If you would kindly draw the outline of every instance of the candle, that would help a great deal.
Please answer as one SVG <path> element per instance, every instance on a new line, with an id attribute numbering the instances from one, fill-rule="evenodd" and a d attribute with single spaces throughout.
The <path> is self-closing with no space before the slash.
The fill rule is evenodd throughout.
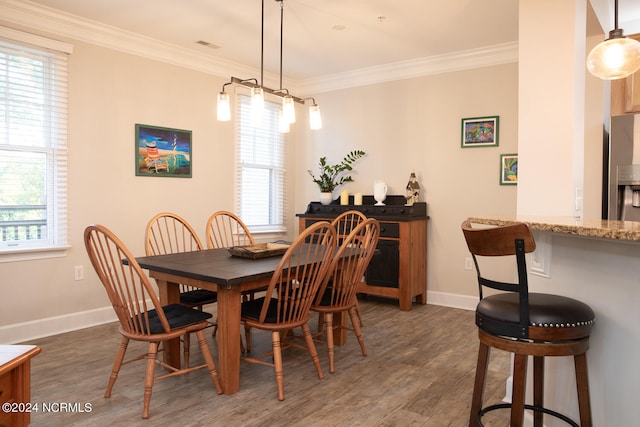
<path id="1" fill-rule="evenodd" d="M 354 196 L 354 204 L 357 205 L 362 205 L 362 200 L 363 196 L 362 193 L 355 193 Z"/>
<path id="2" fill-rule="evenodd" d="M 343 205 L 348 205 L 349 199 L 349 195 L 347 190 L 343 190 L 340 194 L 340 204 Z"/>

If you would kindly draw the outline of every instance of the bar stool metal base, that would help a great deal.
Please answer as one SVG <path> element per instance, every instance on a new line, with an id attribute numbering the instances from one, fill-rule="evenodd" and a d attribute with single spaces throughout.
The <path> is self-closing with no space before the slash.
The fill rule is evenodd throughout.
<path id="1" fill-rule="evenodd" d="M 535 412 L 541 412 L 557 418 L 565 422 L 573 427 L 581 427 L 577 423 L 563 414 L 560 413 L 547 408 L 526 404 L 524 406 L 525 410 L 531 410 Z M 497 404 L 488 406 L 480 410 L 477 419 L 478 427 L 484 427 L 484 424 L 482 422 L 482 417 L 487 413 L 494 410 L 501 409 L 510 409 L 513 405 L 509 403 L 504 403 L 502 404 Z"/>

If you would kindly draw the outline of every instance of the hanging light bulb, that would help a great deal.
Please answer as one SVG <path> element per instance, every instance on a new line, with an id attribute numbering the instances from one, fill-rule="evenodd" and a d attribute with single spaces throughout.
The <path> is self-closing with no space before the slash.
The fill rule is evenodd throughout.
<path id="1" fill-rule="evenodd" d="M 309 109 L 310 129 L 314 130 L 321 129 L 322 127 L 322 120 L 319 107 L 318 105 L 314 103 Z"/>
<path id="2" fill-rule="evenodd" d="M 295 111 L 294 101 L 293 96 L 289 95 L 285 95 L 282 100 L 282 111 L 283 117 L 287 122 L 287 123 L 291 124 L 296 122 Z"/>
<path id="3" fill-rule="evenodd" d="M 262 87 L 253 87 L 251 90 L 251 115 L 252 119 L 251 121 L 253 126 L 256 127 L 260 126 L 262 123 L 262 119 L 264 108 L 264 92 Z"/>
<path id="4" fill-rule="evenodd" d="M 609 32 L 609 38 L 597 45 L 589 54 L 587 58 L 587 69 L 595 76 L 605 80 L 611 80 L 624 78 L 634 73 L 640 69 L 640 42 L 628 38 L 624 36 L 623 30 L 618 28 L 618 0 L 615 0 L 614 6 L 615 22 L 615 28 Z"/>
<path id="5" fill-rule="evenodd" d="M 231 121 L 231 116 L 230 101 L 229 94 L 223 91 L 218 94 L 217 99 L 217 121 Z"/>

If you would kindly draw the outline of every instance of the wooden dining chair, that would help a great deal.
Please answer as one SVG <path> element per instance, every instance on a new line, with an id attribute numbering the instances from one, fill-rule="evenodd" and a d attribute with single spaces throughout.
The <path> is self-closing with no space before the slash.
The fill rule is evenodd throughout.
<path id="1" fill-rule="evenodd" d="M 255 241 L 248 228 L 240 218 L 232 212 L 224 211 L 217 211 L 209 217 L 206 228 L 207 248 L 211 249 L 218 248 L 227 248 L 235 246 L 254 245 Z"/>
<path id="2" fill-rule="evenodd" d="M 211 314 L 179 304 L 162 306 L 151 284 L 134 257 L 117 236 L 103 225 L 91 225 L 86 228 L 84 234 L 85 246 L 92 264 L 105 289 L 120 323 L 119 330 L 122 337 L 121 343 L 115 359 L 104 397 L 109 398 L 122 365 L 135 361 L 146 359 L 146 371 L 144 383 L 144 400 L 142 418 L 148 418 L 150 403 L 154 381 L 182 374 L 206 367 L 216 387 L 216 393 L 221 394 L 222 390 L 211 353 L 203 331 L 208 325 Z M 205 363 L 194 367 L 181 369 L 166 364 L 156 358 L 162 341 L 186 337 L 191 332 L 196 333 Z M 130 340 L 139 341 L 148 343 L 147 351 L 141 355 L 125 361 L 124 357 Z M 156 362 L 168 370 L 167 374 L 155 377 L 155 368 Z"/>
<path id="3" fill-rule="evenodd" d="M 335 248 L 336 233 L 334 227 L 327 222 L 317 222 L 303 231 L 295 240 L 283 256 L 270 281 L 265 296 L 251 300 L 242 302 L 241 318 L 250 331 L 253 328 L 272 332 L 272 350 L 258 357 L 244 357 L 243 361 L 272 366 L 275 372 L 279 400 L 284 400 L 284 386 L 282 356 L 282 349 L 296 344 L 292 339 L 283 345 L 280 334 L 299 327 L 303 330 L 307 349 L 315 366 L 319 379 L 324 378 L 319 359 L 308 324 L 310 309 L 319 288 L 324 280 L 329 268 Z M 272 357 L 273 362 L 265 360 Z"/>
<path id="4" fill-rule="evenodd" d="M 145 251 L 148 256 L 168 254 L 202 250 L 203 246 L 194 229 L 185 219 L 174 213 L 164 212 L 156 215 L 148 222 L 145 233 Z M 204 305 L 212 304 L 217 302 L 217 293 L 213 291 L 202 289 L 180 283 L 180 304 L 202 310 Z M 190 338 L 188 334 L 184 339 L 185 362 L 188 367 L 190 344 Z M 210 322 L 214 329 L 212 335 L 216 336 L 217 322 Z"/>
<path id="5" fill-rule="evenodd" d="M 210 216 L 207 222 L 206 229 L 207 249 L 224 248 L 228 248 L 238 246 L 255 245 L 255 241 L 248 228 L 242 220 L 234 213 L 222 210 L 216 212 Z M 255 299 L 256 290 L 243 292 L 243 300 Z M 246 342 L 246 346 L 241 346 L 243 352 L 252 350 L 250 341 L 245 338 Z M 245 337 L 249 336 L 250 334 L 245 333 Z"/>
<path id="6" fill-rule="evenodd" d="M 364 221 L 367 220 L 367 216 L 362 212 L 354 210 L 349 210 L 337 216 L 332 222 L 332 223 L 336 229 L 338 240 L 338 245 L 340 245 L 344 239 L 348 236 L 351 231 Z M 355 305 L 355 311 L 359 321 L 360 327 L 364 326 L 363 319 L 357 297 L 357 292 L 356 290 Z M 320 327 L 322 324 L 323 320 L 322 315 L 318 322 Z"/>
<path id="7" fill-rule="evenodd" d="M 202 250 L 203 246 L 194 229 L 185 219 L 173 213 L 164 212 L 156 215 L 148 222 L 145 234 L 145 251 L 148 256 L 155 255 L 160 255 Z M 201 310 L 204 305 L 215 303 L 217 300 L 217 296 L 216 292 L 201 289 L 186 285 L 180 284 L 180 303 L 187 306 L 197 308 Z"/>
<path id="8" fill-rule="evenodd" d="M 330 373 L 335 373 L 333 331 L 343 326 L 333 324 L 333 314 L 342 312 L 349 314 L 353 330 L 360 345 L 363 357 L 367 355 L 366 348 L 355 310 L 357 300 L 356 295 L 359 285 L 376 248 L 380 232 L 380 225 L 376 219 L 371 218 L 366 220 L 352 230 L 342 242 L 335 254 L 326 278 L 318 292 L 310 311 L 320 312 L 324 319 L 324 326 L 319 331 L 317 338 L 325 337 L 327 345 Z"/>

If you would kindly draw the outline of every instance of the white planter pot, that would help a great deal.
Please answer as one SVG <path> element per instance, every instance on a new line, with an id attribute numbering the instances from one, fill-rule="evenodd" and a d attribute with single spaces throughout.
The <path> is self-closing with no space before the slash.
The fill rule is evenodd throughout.
<path id="1" fill-rule="evenodd" d="M 323 192 L 321 193 L 320 194 L 320 200 L 321 204 L 326 205 L 332 204 L 331 203 L 333 199 L 332 196 L 332 192 Z"/>

